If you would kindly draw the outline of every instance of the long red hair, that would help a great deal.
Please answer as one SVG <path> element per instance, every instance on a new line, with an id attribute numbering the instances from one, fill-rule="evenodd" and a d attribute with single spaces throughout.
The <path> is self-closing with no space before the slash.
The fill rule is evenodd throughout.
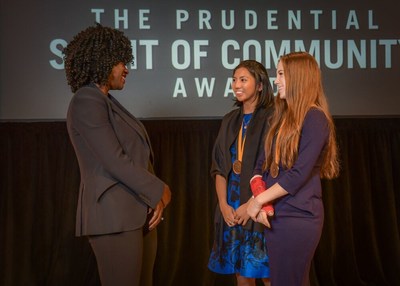
<path id="1" fill-rule="evenodd" d="M 280 58 L 284 71 L 286 89 L 285 90 L 285 99 L 281 99 L 278 93 L 275 99 L 275 110 L 270 123 L 270 128 L 265 141 L 266 166 L 271 166 L 273 157 L 280 158 L 280 161 L 285 168 L 291 168 L 297 158 L 301 130 L 305 116 L 312 107 L 320 109 L 325 115 L 328 121 L 330 133 L 328 143 L 324 151 L 324 156 L 321 171 L 321 178 L 326 178 L 330 179 L 338 176 L 339 171 L 339 167 L 335 128 L 332 117 L 329 111 L 328 104 L 323 89 L 320 69 L 315 59 L 309 54 L 305 52 L 294 52 L 285 55 Z M 272 145 L 276 135 L 276 146 L 280 146 L 276 150 L 272 150 Z"/>

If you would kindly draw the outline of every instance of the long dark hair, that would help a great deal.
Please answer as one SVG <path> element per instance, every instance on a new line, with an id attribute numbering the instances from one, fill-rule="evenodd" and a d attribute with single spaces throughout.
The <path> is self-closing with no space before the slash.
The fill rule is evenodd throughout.
<path id="1" fill-rule="evenodd" d="M 238 68 L 246 68 L 255 79 L 257 85 L 262 84 L 262 89 L 258 95 L 258 102 L 256 108 L 262 107 L 266 108 L 273 105 L 274 98 L 273 91 L 268 74 L 264 66 L 260 63 L 254 60 L 243 60 L 233 71 L 233 76 Z M 235 97 L 235 106 L 242 106 L 243 103 L 239 101 Z"/>

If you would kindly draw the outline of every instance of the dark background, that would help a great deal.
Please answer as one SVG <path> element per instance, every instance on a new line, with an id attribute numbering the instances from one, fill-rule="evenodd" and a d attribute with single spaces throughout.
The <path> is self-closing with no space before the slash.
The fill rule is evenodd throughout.
<path id="1" fill-rule="evenodd" d="M 75 214 L 79 183 L 79 171 L 74 152 L 68 138 L 65 122 L 11 122 L 0 124 L 0 257 L 0 285 L 61 286 L 100 286 L 94 257 L 86 239 L 74 237 Z M 315 256 L 311 276 L 313 285 L 330 286 L 389 286 L 400 285 L 400 227 L 400 117 L 394 118 L 335 118 L 340 149 L 341 167 L 340 177 L 331 181 L 323 181 L 325 213 L 325 222 L 322 237 Z M 213 216 L 216 203 L 215 191 L 209 174 L 211 149 L 219 128 L 220 120 L 144 120 L 145 125 L 152 141 L 156 158 L 156 173 L 171 186 L 173 200 L 166 210 L 165 220 L 159 227 L 159 247 L 154 276 L 156 286 L 192 286 L 235 285 L 230 276 L 217 276 L 206 269 L 213 236 Z"/>

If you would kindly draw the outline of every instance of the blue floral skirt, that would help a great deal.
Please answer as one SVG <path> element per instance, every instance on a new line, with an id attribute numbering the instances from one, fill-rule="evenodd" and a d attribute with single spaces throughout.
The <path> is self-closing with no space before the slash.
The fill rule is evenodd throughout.
<path id="1" fill-rule="evenodd" d="M 240 225 L 230 227 L 223 223 L 223 237 L 214 241 L 209 260 L 208 267 L 211 271 L 221 274 L 233 274 L 237 273 L 244 277 L 255 278 L 269 278 L 269 261 L 267 253 L 266 239 L 263 233 L 252 231 L 245 229 Z M 216 238 L 220 235 L 218 232 L 219 227 L 216 227 Z"/>
<path id="2" fill-rule="evenodd" d="M 208 268 L 212 271 L 221 274 L 239 274 L 244 277 L 253 278 L 269 278 L 270 274 L 268 253 L 267 252 L 266 240 L 264 232 L 254 230 L 254 222 L 248 222 L 249 227 L 244 227 L 240 224 L 230 228 L 224 221 L 218 205 L 215 214 L 215 238 L 209 259 Z M 227 189 L 227 202 L 232 208 L 237 209 L 240 205 L 240 175 L 230 171 Z M 232 163 L 236 160 L 237 155 L 236 142 L 230 148 Z M 250 121 L 251 114 L 245 116 L 244 120 Z"/>

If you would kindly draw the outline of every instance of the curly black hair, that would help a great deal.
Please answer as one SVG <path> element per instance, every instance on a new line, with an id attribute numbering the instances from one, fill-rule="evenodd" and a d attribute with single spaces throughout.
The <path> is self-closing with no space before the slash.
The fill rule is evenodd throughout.
<path id="1" fill-rule="evenodd" d="M 106 84 L 113 67 L 119 63 L 127 64 L 133 62 L 132 48 L 130 40 L 120 31 L 115 29 L 96 24 L 96 26 L 89 27 L 75 35 L 71 42 L 63 50 L 64 56 L 65 70 L 68 84 L 71 88 L 72 92 L 76 92 L 80 88 L 85 85 L 92 83 L 102 85 Z"/>

